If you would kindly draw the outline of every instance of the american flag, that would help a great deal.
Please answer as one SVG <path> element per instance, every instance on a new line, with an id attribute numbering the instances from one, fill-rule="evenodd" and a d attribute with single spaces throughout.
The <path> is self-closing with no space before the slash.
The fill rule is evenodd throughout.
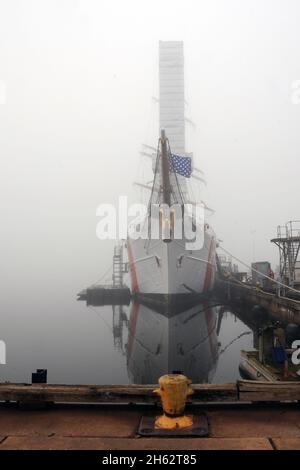
<path id="1" fill-rule="evenodd" d="M 191 159 L 190 157 L 182 156 L 174 154 L 171 154 L 171 160 L 170 162 L 171 172 L 172 170 L 181 175 L 187 178 L 189 178 L 190 177 L 192 172 Z"/>

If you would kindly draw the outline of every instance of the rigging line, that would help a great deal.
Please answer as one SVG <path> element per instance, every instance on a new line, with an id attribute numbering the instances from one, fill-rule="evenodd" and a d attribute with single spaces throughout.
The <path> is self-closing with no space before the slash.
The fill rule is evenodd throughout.
<path id="1" fill-rule="evenodd" d="M 170 147 L 169 140 L 167 139 L 169 155 L 169 165 L 170 165 L 170 162 L 174 173 L 177 186 L 178 191 L 181 198 L 181 204 L 183 204 L 183 198 L 181 193 L 181 189 L 178 182 L 177 175 L 174 169 L 172 158 L 170 158 L 171 157 L 172 157 L 171 149 Z M 175 203 L 177 204 L 178 202 L 177 196 L 175 192 L 172 189 L 173 198 Z"/>
<path id="2" fill-rule="evenodd" d="M 171 165 L 174 173 L 177 186 L 177 188 L 179 192 L 181 199 L 181 204 L 184 204 L 184 197 L 180 186 L 178 181 L 177 174 L 174 168 L 172 158 L 170 158 L 170 156 L 172 156 L 171 150 L 169 142 L 169 141 L 167 138 L 169 154 L 169 160 L 171 161 Z"/>
<path id="3" fill-rule="evenodd" d="M 265 274 L 264 274 L 252 267 L 251 267 L 241 260 L 232 254 L 227 250 L 223 247 L 219 245 L 218 249 L 219 248 L 222 250 L 237 261 L 239 262 L 250 270 L 255 272 L 260 275 L 273 282 L 274 283 L 286 288 L 299 294 L 300 292 L 300 291 L 281 282 L 270 277 Z"/>
<path id="4" fill-rule="evenodd" d="M 222 349 L 219 353 L 219 355 L 223 354 L 233 343 L 242 337 L 248 335 L 252 334 L 252 332 L 251 331 L 248 331 L 244 332 L 239 335 L 235 338 Z"/>
<path id="5" fill-rule="evenodd" d="M 194 318 L 198 315 L 205 312 L 209 309 L 212 309 L 216 307 L 223 306 L 223 301 L 222 303 L 218 302 L 219 303 L 212 303 L 208 306 L 210 307 L 204 307 L 200 310 L 190 315 L 187 319 L 182 322 L 183 324 L 187 324 L 190 320 Z"/>
<path id="6" fill-rule="evenodd" d="M 94 282 L 92 285 L 93 286 L 97 285 L 99 283 L 105 278 L 112 268 L 113 265 L 111 264 L 101 277 L 101 278 Z"/>
<path id="7" fill-rule="evenodd" d="M 155 162 L 154 176 L 152 188 L 150 197 L 148 207 L 148 211 L 149 211 L 151 207 L 154 190 L 154 188 L 156 185 L 157 174 L 158 170 L 159 156 L 159 148 L 161 140 L 159 137 L 157 148 L 156 163 Z"/>
<path id="8" fill-rule="evenodd" d="M 104 323 L 108 328 L 111 332 L 113 335 L 113 330 L 112 328 L 103 317 L 100 312 L 99 312 L 93 307 L 89 305 L 88 308 L 94 311 L 97 315 L 97 316 L 101 318 Z"/>
<path id="9" fill-rule="evenodd" d="M 216 327 L 217 323 L 217 318 L 216 318 L 214 323 L 212 327 L 208 332 L 207 330 L 207 335 L 199 341 L 196 345 L 192 347 L 190 351 L 192 351 L 196 349 L 199 345 L 204 343 L 212 334 Z M 205 312 L 205 310 L 202 311 Z"/>
<path id="10" fill-rule="evenodd" d="M 151 206 L 153 203 L 154 188 L 155 188 L 157 183 L 157 179 L 159 160 L 159 148 L 161 140 L 159 137 L 157 147 L 156 160 L 155 165 L 153 182 L 152 186 L 151 193 L 148 204 L 148 216 L 151 212 Z M 150 243 L 150 239 L 149 237 L 146 241 L 145 246 L 147 248 L 148 248 Z M 156 196 L 157 202 L 155 203 L 154 201 L 154 204 L 157 204 L 159 201 L 159 191 L 158 194 Z"/>

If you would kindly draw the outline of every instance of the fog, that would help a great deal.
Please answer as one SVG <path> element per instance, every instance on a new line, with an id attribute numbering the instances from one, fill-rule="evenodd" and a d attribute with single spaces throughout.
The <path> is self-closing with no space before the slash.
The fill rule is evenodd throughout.
<path id="1" fill-rule="evenodd" d="M 111 262 L 112 242 L 102 242 L 96 238 L 96 208 L 101 202 L 115 203 L 120 194 L 136 197 L 132 184 L 150 163 L 140 158 L 141 143 L 156 146 L 158 134 L 158 106 L 153 97 L 158 97 L 158 40 L 184 40 L 187 113 L 197 127 L 187 127 L 187 150 L 193 152 L 197 166 L 205 171 L 208 183 L 204 198 L 216 211 L 210 222 L 227 249 L 248 263 L 254 260 L 270 260 L 274 268 L 277 263 L 277 249 L 268 241 L 275 235 L 277 225 L 299 217 L 299 160 L 300 136 L 299 129 L 300 107 L 293 98 L 293 89 L 300 78 L 299 43 L 300 6 L 298 1 L 251 0 L 197 1 L 80 1 L 70 0 L 32 1 L 0 0 L 0 79 L 1 87 L 0 124 L 1 295 L 2 310 L 19 316 L 19 305 L 37 317 L 43 308 L 35 306 L 37 291 L 56 300 L 56 307 L 64 296 L 74 296 L 82 288 L 99 279 Z"/>

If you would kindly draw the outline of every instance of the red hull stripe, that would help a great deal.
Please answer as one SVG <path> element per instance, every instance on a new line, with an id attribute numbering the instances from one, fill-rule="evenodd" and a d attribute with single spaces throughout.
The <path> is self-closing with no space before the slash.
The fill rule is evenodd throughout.
<path id="1" fill-rule="evenodd" d="M 214 329 L 215 331 L 216 325 L 216 315 L 214 310 L 210 307 L 208 302 L 205 302 L 204 304 L 207 327 L 209 337 L 209 341 L 211 354 L 214 359 L 217 357 L 217 341 L 213 341 Z"/>
<path id="2" fill-rule="evenodd" d="M 209 254 L 208 258 L 208 262 L 206 272 L 203 290 L 205 292 L 209 290 L 212 280 L 212 267 L 211 260 L 214 243 L 213 238 L 210 243 Z"/>
<path id="3" fill-rule="evenodd" d="M 137 275 L 134 260 L 131 245 L 129 242 L 129 240 L 127 240 L 127 247 L 129 263 L 130 277 L 131 277 L 132 291 L 135 292 L 139 292 L 138 282 L 137 279 Z"/>
<path id="4" fill-rule="evenodd" d="M 135 337 L 138 318 L 139 310 L 140 305 L 136 302 L 134 301 L 132 305 L 132 307 L 130 317 L 128 341 L 127 358 L 129 360 L 131 356 L 133 345 L 134 339 Z"/>

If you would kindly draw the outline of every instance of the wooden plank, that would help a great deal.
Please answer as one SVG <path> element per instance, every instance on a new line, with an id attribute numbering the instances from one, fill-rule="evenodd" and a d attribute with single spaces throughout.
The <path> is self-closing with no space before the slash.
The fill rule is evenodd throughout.
<path id="1" fill-rule="evenodd" d="M 285 401 L 296 401 L 300 400 L 300 382 L 266 382 L 252 381 L 242 380 L 237 382 L 239 398 L 239 401 L 278 401 L 276 402 Z"/>
<path id="2" fill-rule="evenodd" d="M 158 385 L 63 385 L 41 384 L 18 384 L 0 383 L 0 401 L 11 401 L 36 403 L 39 402 L 57 402 L 108 403 L 157 403 L 161 400 L 152 392 Z M 194 393 L 187 401 L 191 403 L 204 402 L 267 401 L 289 401 L 300 400 L 300 382 L 269 382 L 247 381 L 242 380 L 232 384 L 196 384 L 192 385 Z"/>
<path id="3" fill-rule="evenodd" d="M 0 401 L 6 401 L 29 402 L 70 402 L 101 403 L 126 402 L 143 403 L 147 402 L 154 403 L 160 402 L 160 398 L 152 392 L 159 385 L 63 385 L 41 384 L 20 384 L 0 383 Z M 201 401 L 202 402 L 213 402 L 236 401 L 238 396 L 236 384 L 200 384 L 198 385 L 191 385 L 195 393 L 190 397 L 189 402 Z"/>
<path id="4" fill-rule="evenodd" d="M 63 385 L 41 384 L 0 384 L 0 401 L 35 402 L 72 402 L 95 403 L 111 403 L 116 402 L 120 403 L 139 402 L 159 402 L 159 397 L 153 394 L 153 389 L 157 386 L 130 385 L 126 386 L 118 385 Z"/>
<path id="5" fill-rule="evenodd" d="M 238 391 L 236 383 L 230 383 L 228 384 L 192 384 L 191 386 L 195 393 L 189 398 L 193 402 L 233 402 L 238 400 Z"/>
<path id="6" fill-rule="evenodd" d="M 13 450 L 101 450 L 135 450 L 156 450 L 154 451 L 162 450 L 173 451 L 200 450 L 272 450 L 271 444 L 267 438 L 207 438 L 203 439 L 195 438 L 154 438 L 150 437 L 138 439 L 132 438 L 90 437 L 84 437 L 54 436 L 52 437 L 32 435 L 26 436 L 9 436 L 0 447 L 0 451 Z"/>

